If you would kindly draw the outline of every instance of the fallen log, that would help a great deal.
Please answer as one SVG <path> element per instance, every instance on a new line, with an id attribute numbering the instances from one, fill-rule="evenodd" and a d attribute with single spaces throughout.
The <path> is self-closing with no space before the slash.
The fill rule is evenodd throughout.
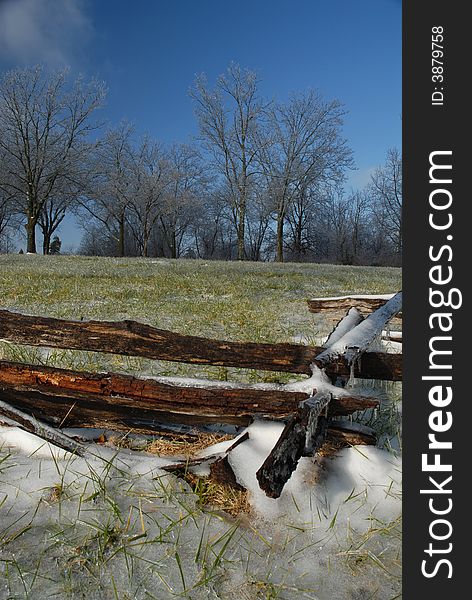
<path id="1" fill-rule="evenodd" d="M 188 412 L 179 412 L 171 407 L 167 410 L 158 410 L 154 407 L 142 408 L 143 403 L 136 405 L 128 399 L 119 397 L 81 396 L 71 393 L 67 396 L 15 389 L 4 386 L 0 388 L 0 394 L 4 399 L 20 409 L 28 411 L 56 427 L 75 428 L 92 428 L 125 431 L 133 431 L 137 433 L 159 433 L 166 424 L 200 426 L 212 423 L 222 423 L 245 426 L 251 423 L 255 415 L 247 413 L 236 414 L 228 405 L 219 415 L 200 413 L 197 405 Z M 351 405 L 347 411 L 343 407 L 346 403 L 346 398 L 332 401 L 339 407 L 334 409 L 338 415 L 346 415 L 355 411 L 377 406 L 379 401 L 366 397 L 365 402 L 350 397 Z M 284 419 L 291 411 L 284 409 L 278 413 L 274 410 L 265 414 L 266 418 L 275 419 Z M 306 399 L 306 394 L 300 395 Z"/>
<path id="2" fill-rule="evenodd" d="M 327 424 L 327 417 L 321 413 L 325 413 L 331 397 L 328 393 L 317 393 L 313 396 L 299 405 L 296 413 L 292 416 L 282 432 L 278 441 L 256 474 L 260 487 L 271 499 L 280 497 L 283 488 L 296 468 L 300 458 L 308 453 L 313 454 L 322 444 L 326 436 Z"/>
<path id="3" fill-rule="evenodd" d="M 135 321 L 127 320 L 119 322 L 85 321 L 77 321 L 31 316 L 0 310 L 0 338 L 17 343 L 58 348 L 83 350 L 142 357 L 159 360 L 228 366 L 274 371 L 284 371 L 309 374 L 308 367 L 313 356 L 313 349 L 301 345 L 291 344 L 263 344 L 247 342 L 234 342 L 208 339 L 201 337 L 185 335 L 152 327 Z"/>
<path id="4" fill-rule="evenodd" d="M 133 321 L 112 322 L 90 321 L 75 321 L 24 315 L 0 309 L 0 338 L 15 343 L 56 348 L 91 351 L 194 364 L 202 364 L 304 374 L 311 374 L 310 366 L 324 348 L 290 344 L 269 344 L 246 342 L 231 342 L 184 335 L 156 328 Z M 401 356 L 382 353 L 369 353 L 365 358 L 357 376 L 364 378 L 395 380 L 401 379 Z M 342 360 L 327 367 L 327 372 L 337 375 L 344 370 L 349 375 Z"/>
<path id="5" fill-rule="evenodd" d="M 0 361 L 0 385 L 11 387 L 24 391 L 28 390 L 75 399 L 102 398 L 101 404 L 116 405 L 137 409 L 213 416 L 246 417 L 254 414 L 287 416 L 295 409 L 299 402 L 307 397 L 306 393 L 285 391 L 282 386 L 256 386 L 213 381 L 170 378 L 147 379 L 113 373 L 93 373 L 3 361 Z"/>
<path id="6" fill-rule="evenodd" d="M 56 430 L 24 412 L 8 404 L 8 403 L 0 399 L 0 416 L 6 417 L 15 425 L 24 430 L 34 434 L 44 440 L 62 449 L 80 456 L 84 456 L 86 450 L 84 446 L 61 432 Z"/>
<path id="7" fill-rule="evenodd" d="M 165 425 L 201 426 L 213 423 L 221 423 L 245 426 L 249 425 L 253 419 L 251 415 L 235 417 L 198 414 L 198 408 L 189 414 L 183 412 L 165 411 L 126 405 L 126 398 L 70 394 L 66 396 L 61 396 L 33 391 L 26 391 L 4 386 L 0 390 L 0 396 L 13 405 L 22 410 L 28 411 L 55 427 L 60 427 L 63 421 L 63 428 L 93 428 L 149 434 L 159 433 Z"/>

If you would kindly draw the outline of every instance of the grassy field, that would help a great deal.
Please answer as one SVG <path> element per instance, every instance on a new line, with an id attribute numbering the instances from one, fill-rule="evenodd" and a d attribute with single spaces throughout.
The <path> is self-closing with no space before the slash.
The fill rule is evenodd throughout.
<path id="1" fill-rule="evenodd" d="M 176 332 L 237 341 L 316 343 L 332 329 L 332 320 L 309 313 L 306 302 L 310 297 L 352 294 L 390 293 L 401 289 L 401 269 L 393 268 L 336 266 L 331 265 L 217 262 L 194 260 L 130 259 L 6 255 L 0 257 L 0 307 L 32 314 L 75 319 L 133 319 Z M 209 367 L 200 368 L 131 358 L 103 356 L 86 353 L 26 351 L 4 345 L 3 352 L 7 357 L 85 369 L 111 369 L 135 373 L 142 372 L 155 375 L 198 375 L 219 379 L 227 378 L 229 370 Z M 283 376 L 271 374 L 240 373 L 232 370 L 231 378 L 284 381 Z"/>
<path id="2" fill-rule="evenodd" d="M 231 516 L 206 504 L 206 489 L 193 489 L 185 482 L 159 469 L 167 459 L 142 453 L 97 446 L 90 458 L 60 458 L 26 434 L 0 427 L 0 599 L 47 598 L 134 600 L 186 598 L 191 600 L 240 598 L 244 600 L 394 600 L 400 598 L 401 572 L 400 457 L 387 443 L 383 448 L 347 448 L 338 456 L 323 460 L 304 458 L 279 500 L 268 499 L 258 490 L 250 492 L 248 513 Z M 394 292 L 401 288 L 401 269 L 321 265 L 232 263 L 178 260 L 23 256 L 0 256 L 0 307 L 26 313 L 76 319 L 133 319 L 182 333 L 233 340 L 316 343 L 332 329 L 332 319 L 309 313 L 306 302 L 309 297 Z M 184 365 L 108 355 L 22 347 L 0 342 L 0 357 L 84 369 L 105 369 L 140 374 L 195 375 L 218 379 L 286 381 L 291 375 Z M 385 396 L 381 411 L 372 414 L 378 433 L 398 439 L 399 416 L 396 406 L 399 390 L 396 384 Z M 241 471 L 256 472 L 250 463 L 269 451 L 278 437 L 255 437 L 239 446 Z"/>

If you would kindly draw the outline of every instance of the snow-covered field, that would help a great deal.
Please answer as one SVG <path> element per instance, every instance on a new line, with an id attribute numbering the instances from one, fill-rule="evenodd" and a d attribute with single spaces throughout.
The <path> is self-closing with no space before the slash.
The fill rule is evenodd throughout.
<path id="1" fill-rule="evenodd" d="M 281 423 L 255 423 L 249 427 L 249 440 L 239 445 L 229 456 L 238 480 L 250 490 L 251 514 L 233 518 L 198 506 L 197 498 L 186 483 L 159 468 L 172 460 L 128 450 L 115 450 L 94 445 L 88 457 L 77 458 L 49 446 L 32 435 L 13 428 L 0 429 L 1 462 L 0 466 L 1 506 L 0 539 L 1 598 L 206 598 L 230 598 L 236 593 L 242 598 L 392 599 L 398 595 L 400 559 L 400 459 L 388 451 L 369 447 L 348 448 L 329 459 L 303 459 L 278 500 L 268 499 L 257 485 L 255 473 L 281 433 Z"/>
<path id="2" fill-rule="evenodd" d="M 229 459 L 238 479 L 249 491 L 250 512 L 232 517 L 202 504 L 187 483 L 160 468 L 176 459 L 91 444 L 87 457 L 79 458 L 52 448 L 34 436 L 10 427 L 0 427 L 0 599 L 41 598 L 133 599 L 202 598 L 358 600 L 391 600 L 400 597 L 401 539 L 401 451 L 399 384 L 380 384 L 376 387 L 382 398 L 382 408 L 363 417 L 379 432 L 379 447 L 352 447 L 327 458 L 303 458 L 279 500 L 268 499 L 259 488 L 254 475 L 280 435 L 282 424 L 256 422 L 249 427 L 249 439 L 231 452 Z M 307 312 L 305 300 L 310 297 L 393 292 L 400 287 L 400 270 L 304 265 L 264 265 L 168 261 L 35 257 L 0 257 L 0 307 L 53 316 L 117 319 L 127 317 L 183 332 L 236 339 L 283 341 L 323 339 L 332 323 Z M 160 375 L 194 375 L 286 383 L 272 375 L 206 369 L 198 371 L 186 367 L 109 358 L 85 357 L 85 353 L 41 352 L 2 344 L 0 356 L 82 368 L 95 367 Z M 356 381 L 355 386 L 365 387 L 367 382 Z"/>

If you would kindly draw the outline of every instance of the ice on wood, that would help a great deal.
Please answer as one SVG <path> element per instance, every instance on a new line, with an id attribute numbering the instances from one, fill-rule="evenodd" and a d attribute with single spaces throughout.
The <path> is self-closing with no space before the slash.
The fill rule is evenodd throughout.
<path id="1" fill-rule="evenodd" d="M 327 339 L 323 345 L 326 348 L 330 347 L 340 339 L 349 331 L 359 324 L 364 318 L 355 307 L 351 307 L 345 316 L 336 326 Z"/>
<path id="2" fill-rule="evenodd" d="M 332 344 L 316 358 L 318 364 L 325 365 L 338 356 L 344 355 L 349 363 L 360 353 L 366 350 L 379 334 L 392 317 L 400 311 L 402 306 L 402 293 L 398 292 L 394 297 L 389 300 L 386 304 L 371 314 L 364 320 Z"/>

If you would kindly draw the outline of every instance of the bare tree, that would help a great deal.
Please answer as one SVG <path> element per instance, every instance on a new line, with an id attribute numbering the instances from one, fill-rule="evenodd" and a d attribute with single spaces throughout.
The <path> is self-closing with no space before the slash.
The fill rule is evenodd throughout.
<path id="1" fill-rule="evenodd" d="M 8 248 L 11 229 L 15 225 L 14 220 L 15 215 L 14 213 L 13 204 L 14 194 L 7 189 L 0 186 L 0 252 L 4 251 Z M 0 181 L 5 179 L 8 169 L 7 164 L 2 152 L 0 150 Z"/>
<path id="2" fill-rule="evenodd" d="M 330 254 L 331 259 L 344 264 L 365 264 L 377 259 L 383 260 L 384 257 L 375 256 L 372 246 L 372 241 L 375 236 L 375 231 L 373 231 L 372 220 L 371 200 L 366 190 L 352 191 L 347 195 L 340 191 L 327 195 L 326 214 L 327 218 L 326 225 L 331 243 Z"/>
<path id="3" fill-rule="evenodd" d="M 10 235 L 11 231 L 14 227 L 14 216 L 11 204 L 11 199 L 0 190 L 0 253 L 9 247 Z"/>
<path id="4" fill-rule="evenodd" d="M 109 237 L 115 240 L 116 248 L 115 253 L 120 257 L 125 256 L 126 246 L 126 230 L 132 201 L 137 196 L 141 182 L 140 177 L 139 157 L 134 144 L 134 126 L 123 120 L 118 126 L 107 131 L 103 139 L 99 141 L 89 159 L 89 168 L 92 176 L 88 177 L 88 183 L 86 193 L 79 197 L 78 202 L 81 207 L 107 230 Z"/>
<path id="5" fill-rule="evenodd" d="M 86 149 L 85 141 L 96 126 L 90 122 L 91 115 L 102 103 L 105 93 L 104 85 L 96 81 L 86 83 L 81 77 L 70 86 L 67 82 L 67 70 L 50 75 L 40 67 L 24 69 L 17 69 L 6 73 L 0 82 L 0 147 L 4 155 L 8 158 L 9 172 L 0 182 L 1 188 L 14 195 L 18 211 L 26 217 L 27 252 L 36 253 L 36 226 L 44 206 L 48 199 L 64 189 L 65 182 L 73 176 L 75 165 L 80 163 Z"/>
<path id="6" fill-rule="evenodd" d="M 50 196 L 44 204 L 40 215 L 38 223 L 43 236 L 43 254 L 45 255 L 50 254 L 52 236 L 62 222 L 65 217 L 67 209 L 69 205 L 69 198 L 65 195 L 61 197 L 54 197 Z"/>
<path id="7" fill-rule="evenodd" d="M 253 181 L 251 193 L 255 200 L 248 206 L 247 219 L 247 243 L 249 250 L 249 258 L 254 261 L 258 261 L 265 257 L 265 253 L 270 230 L 270 226 L 272 219 L 272 204 L 270 196 L 269 196 L 261 178 Z"/>
<path id="8" fill-rule="evenodd" d="M 116 240 L 106 227 L 98 221 L 92 221 L 87 227 L 83 229 L 83 236 L 78 250 L 79 254 L 94 256 L 114 256 L 116 253 Z"/>
<path id="9" fill-rule="evenodd" d="M 340 193 L 335 193 L 330 196 L 328 202 L 328 220 L 330 232 L 330 236 L 332 243 L 332 255 L 335 261 L 345 264 L 350 262 L 349 258 L 350 226 L 350 207 L 349 200 Z"/>
<path id="10" fill-rule="evenodd" d="M 205 168 L 196 149 L 186 144 L 173 144 L 167 153 L 168 167 L 168 183 L 165 194 L 163 211 L 160 217 L 160 222 L 163 236 L 171 258 L 178 258 L 181 252 L 183 240 L 195 215 L 195 211 L 200 210 L 200 198 L 205 195 L 206 179 L 204 175 Z"/>
<path id="11" fill-rule="evenodd" d="M 287 213 L 287 221 L 286 244 L 291 260 L 295 260 L 299 261 L 307 258 L 310 254 L 314 254 L 316 250 L 316 237 L 313 232 L 316 230 L 317 220 L 322 222 L 322 211 L 325 211 L 324 202 L 325 196 L 320 190 L 319 186 L 309 186 L 301 185 L 289 207 Z"/>
<path id="12" fill-rule="evenodd" d="M 368 231 L 370 211 L 370 200 L 365 190 L 352 192 L 348 199 L 350 209 L 349 213 L 350 227 L 350 262 L 355 264 L 363 261 L 365 254 L 368 250 L 367 246 L 368 238 Z"/>
<path id="13" fill-rule="evenodd" d="M 266 107 L 258 95 L 258 77 L 253 71 L 240 68 L 237 64 L 231 64 L 226 73 L 219 76 L 214 91 L 208 88 L 206 78 L 202 75 L 198 77 L 190 93 L 196 104 L 196 113 L 202 138 L 213 157 L 218 172 L 225 178 L 231 193 L 231 200 L 235 216 L 237 239 L 237 256 L 240 261 L 246 257 L 245 246 L 245 233 L 248 192 L 251 179 L 257 171 L 258 154 L 265 143 L 260 131 L 261 123 Z"/>
<path id="14" fill-rule="evenodd" d="M 163 214 L 165 210 L 164 202 L 165 194 L 170 183 L 169 163 L 164 150 L 160 144 L 146 137 L 142 141 L 136 153 L 136 167 L 137 193 L 130 199 L 130 218 L 129 222 L 136 241 L 140 250 L 140 254 L 145 257 L 149 256 L 149 242 L 156 223 Z"/>
<path id="15" fill-rule="evenodd" d="M 208 258 L 230 260 L 234 258 L 234 249 L 236 240 L 233 233 L 235 233 L 228 203 L 226 186 L 210 190 L 206 190 L 205 196 L 199 201 L 199 209 L 194 216 L 191 227 L 194 239 L 194 244 L 196 256 L 207 259 Z"/>
<path id="16" fill-rule="evenodd" d="M 374 214 L 378 224 L 386 238 L 390 240 L 397 258 L 397 261 L 401 259 L 402 249 L 402 161 L 400 153 L 397 149 L 390 149 L 387 153 L 387 157 L 384 166 L 378 168 L 372 176 L 369 191 L 374 201 Z"/>
<path id="17" fill-rule="evenodd" d="M 270 126 L 274 136 L 273 143 L 265 149 L 263 160 L 264 169 L 269 181 L 269 188 L 273 198 L 276 226 L 276 261 L 284 261 L 284 228 L 288 211 L 296 197 L 315 184 L 338 184 L 343 178 L 345 169 L 352 167 L 352 152 L 347 145 L 346 140 L 341 137 L 341 129 L 345 112 L 343 106 L 336 100 L 326 101 L 316 92 L 311 91 L 302 94 L 292 95 L 288 103 L 275 105 L 270 113 Z"/>

